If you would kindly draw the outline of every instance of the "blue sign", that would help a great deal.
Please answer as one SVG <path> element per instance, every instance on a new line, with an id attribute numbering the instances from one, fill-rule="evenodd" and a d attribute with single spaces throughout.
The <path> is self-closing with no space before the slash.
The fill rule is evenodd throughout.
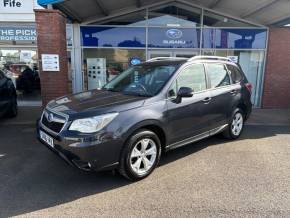
<path id="1" fill-rule="evenodd" d="M 177 29 L 170 29 L 166 31 L 166 34 L 168 38 L 175 39 L 179 39 L 183 36 L 183 32 L 181 30 Z"/>
<path id="2" fill-rule="evenodd" d="M 151 48 L 199 48 L 200 33 L 200 29 L 192 28 L 178 28 L 180 29 L 173 28 L 175 29 L 169 28 L 157 28 L 153 27 L 148 29 L 148 47 Z"/>
<path id="3" fill-rule="evenodd" d="M 129 60 L 129 65 L 132 66 L 139 64 L 142 62 L 140 58 L 138 57 L 131 57 Z"/>
<path id="4" fill-rule="evenodd" d="M 93 47 L 135 47 L 144 48 L 146 41 L 146 29 L 142 27 L 115 27 L 93 26 L 82 26 L 80 27 L 82 42 L 82 46 Z"/>

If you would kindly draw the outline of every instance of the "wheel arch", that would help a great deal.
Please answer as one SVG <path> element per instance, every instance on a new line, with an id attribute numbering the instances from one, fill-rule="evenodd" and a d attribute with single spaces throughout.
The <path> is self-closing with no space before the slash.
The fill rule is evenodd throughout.
<path id="1" fill-rule="evenodd" d="M 245 103 L 243 102 L 241 102 L 235 107 L 241 109 L 244 114 L 245 121 L 246 119 L 247 121 L 248 116 L 248 112 L 249 114 L 248 109 Z"/>
<path id="2" fill-rule="evenodd" d="M 125 137 L 125 141 L 126 141 L 133 135 L 137 132 L 142 129 L 145 129 L 154 132 L 158 137 L 160 141 L 161 145 L 162 151 L 164 151 L 167 143 L 167 137 L 164 128 L 162 127 L 162 123 L 159 122 L 161 121 L 153 120 L 148 120 L 144 121 L 135 125 L 128 130 L 126 135 Z"/>

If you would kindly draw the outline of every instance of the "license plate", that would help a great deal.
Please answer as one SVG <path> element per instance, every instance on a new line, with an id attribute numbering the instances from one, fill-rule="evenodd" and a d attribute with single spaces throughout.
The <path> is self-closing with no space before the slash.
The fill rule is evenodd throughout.
<path id="1" fill-rule="evenodd" d="M 41 131 L 40 132 L 40 138 L 49 145 L 49 146 L 54 147 L 54 145 L 53 138 L 48 135 L 45 133 Z"/>

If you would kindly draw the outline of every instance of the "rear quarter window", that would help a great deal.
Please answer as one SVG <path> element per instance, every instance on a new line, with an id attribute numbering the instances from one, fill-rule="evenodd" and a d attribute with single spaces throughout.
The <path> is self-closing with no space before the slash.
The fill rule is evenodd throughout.
<path id="1" fill-rule="evenodd" d="M 233 82 L 234 83 L 239 83 L 243 78 L 242 74 L 238 68 L 232 65 L 229 65 L 228 63 L 227 67 Z"/>
<path id="2" fill-rule="evenodd" d="M 226 86 L 231 84 L 231 82 L 230 77 L 226 68 L 224 64 L 212 63 L 208 63 L 207 66 L 207 72 L 210 80 L 211 86 L 211 88 L 216 88 Z"/>

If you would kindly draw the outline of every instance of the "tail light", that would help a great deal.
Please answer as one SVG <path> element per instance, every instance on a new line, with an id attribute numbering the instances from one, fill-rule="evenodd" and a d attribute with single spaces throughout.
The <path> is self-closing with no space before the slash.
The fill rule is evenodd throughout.
<path id="1" fill-rule="evenodd" d="M 246 83 L 245 86 L 250 93 L 252 93 L 252 89 L 253 87 L 251 83 Z"/>

